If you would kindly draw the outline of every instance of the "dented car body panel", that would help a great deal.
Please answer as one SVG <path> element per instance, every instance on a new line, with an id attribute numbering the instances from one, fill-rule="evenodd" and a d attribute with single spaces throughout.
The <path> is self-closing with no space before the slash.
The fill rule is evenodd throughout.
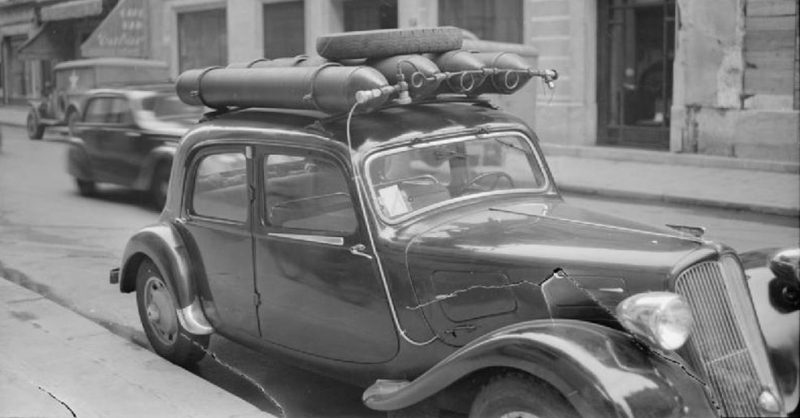
<path id="1" fill-rule="evenodd" d="M 326 116 L 316 112 L 247 110 L 213 114 L 186 135 L 175 152 L 167 203 L 158 224 L 135 235 L 126 249 L 120 276 L 121 291 L 133 291 L 130 278 L 143 257 L 152 258 L 169 276 L 181 309 L 198 305 L 213 330 L 261 351 L 273 353 L 298 365 L 367 387 L 365 403 L 381 411 L 405 407 L 442 392 L 455 382 L 492 368 L 521 370 L 554 385 L 579 412 L 609 416 L 706 416 L 716 414 L 722 403 L 707 393 L 702 375 L 682 354 L 659 354 L 620 325 L 614 309 L 628 296 L 645 292 L 676 291 L 676 283 L 691 267 L 706 263 L 716 266 L 723 257 L 736 257 L 729 248 L 667 229 L 654 228 L 575 208 L 562 201 L 532 131 L 520 121 L 481 102 L 438 102 L 386 108 L 351 118 Z M 435 150 L 432 168 L 448 164 L 456 167 L 446 188 L 435 174 L 417 176 L 407 185 L 392 179 L 380 186 L 372 169 L 381 158 L 427 150 Z M 514 174 L 476 186 L 454 179 L 466 164 L 479 164 L 466 151 L 478 153 L 482 161 L 513 154 L 535 166 L 536 181 L 525 187 Z M 217 154 L 240 161 L 207 179 L 205 162 Z M 198 198 L 208 186 L 223 197 L 215 207 Z M 773 388 L 772 370 L 765 370 L 757 387 Z M 427 188 L 437 188 L 413 201 L 409 194 Z M 770 302 L 754 292 L 753 306 Z M 794 392 L 784 392 L 789 410 Z M 473 141 L 480 146 L 461 147 L 462 142 Z M 313 192 L 324 183 L 326 192 Z M 392 207 L 397 197 L 408 198 Z M 327 211 L 308 215 L 323 206 Z"/>

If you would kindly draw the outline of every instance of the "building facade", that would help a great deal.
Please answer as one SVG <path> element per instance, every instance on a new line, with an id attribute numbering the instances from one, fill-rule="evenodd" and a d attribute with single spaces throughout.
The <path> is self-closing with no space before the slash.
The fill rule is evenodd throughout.
<path id="1" fill-rule="evenodd" d="M 631 147 L 677 153 L 693 153 L 797 163 L 800 158 L 800 101 L 798 97 L 798 13 L 796 0 L 720 0 L 712 2 L 681 0 L 228 0 L 139 0 L 147 3 L 149 58 L 167 61 L 175 77 L 184 69 L 303 54 L 314 54 L 317 35 L 353 30 L 451 25 L 463 28 L 482 39 L 514 46 L 540 68 L 556 68 L 561 76 L 555 89 L 536 88 L 533 99 L 510 103 L 514 112 L 534 123 L 543 142 L 576 146 Z M 10 51 L 23 40 L 12 35 L 5 42 Z M 12 80 L 19 72 L 18 63 L 5 77 Z M 15 9 L 1 3 L 0 11 Z M 16 20 L 26 20 L 20 11 Z"/>

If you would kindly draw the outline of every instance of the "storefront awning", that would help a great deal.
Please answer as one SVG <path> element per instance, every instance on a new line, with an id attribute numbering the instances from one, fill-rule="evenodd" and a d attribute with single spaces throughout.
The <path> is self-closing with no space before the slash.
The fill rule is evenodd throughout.
<path id="1" fill-rule="evenodd" d="M 65 55 L 70 49 L 69 38 L 65 32 L 67 28 L 65 26 L 49 22 L 45 22 L 27 41 L 21 45 L 17 51 L 19 59 L 28 60 L 40 59 L 45 60 L 61 60 L 69 58 Z"/>
<path id="2" fill-rule="evenodd" d="M 45 22 L 78 18 L 98 15 L 103 12 L 103 0 L 72 0 L 67 2 L 56 4 L 42 8 L 40 12 L 41 20 Z"/>

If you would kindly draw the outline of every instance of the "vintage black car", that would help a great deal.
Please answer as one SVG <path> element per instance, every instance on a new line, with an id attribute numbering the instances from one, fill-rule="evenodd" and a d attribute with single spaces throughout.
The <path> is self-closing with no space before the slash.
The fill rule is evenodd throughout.
<path id="1" fill-rule="evenodd" d="M 120 268 L 111 270 L 110 279 L 124 292 L 135 292 L 144 329 L 156 353 L 180 365 L 190 365 L 203 357 L 213 332 L 293 363 L 365 387 L 363 401 L 369 408 L 414 416 L 434 416 L 442 410 L 474 417 L 531 416 L 639 417 L 780 416 L 796 411 L 798 400 L 798 250 L 769 254 L 737 255 L 731 248 L 673 229 L 651 227 L 581 209 L 564 202 L 549 171 L 534 132 L 522 122 L 470 93 L 477 86 L 463 80 L 479 73 L 444 69 L 433 76 L 422 73 L 420 56 L 407 56 L 381 68 L 381 62 L 352 66 L 330 64 L 286 67 L 255 63 L 183 73 L 176 89 L 184 102 L 217 108 L 181 140 L 174 159 L 167 203 L 158 223 L 140 230 L 127 243 Z M 508 83 L 482 90 L 496 93 L 522 74 L 516 69 L 486 66 L 481 83 Z M 450 94 L 428 94 L 458 78 Z M 448 47 L 439 45 L 432 50 L 436 62 Z M 553 81 L 554 72 L 527 72 Z M 434 33 L 410 31 L 423 38 Z"/>
<path id="2" fill-rule="evenodd" d="M 47 88 L 44 99 L 31 101 L 26 123 L 29 139 L 42 139 L 45 128 L 52 126 L 68 126 L 71 133 L 81 114 L 81 110 L 85 106 L 86 93 L 91 89 L 105 87 L 116 87 L 126 85 L 137 85 L 170 82 L 168 68 L 164 62 L 150 60 L 126 58 L 93 58 L 62 62 L 54 66 L 52 77 L 54 81 Z"/>
<path id="3" fill-rule="evenodd" d="M 201 106 L 189 106 L 178 99 L 171 84 L 108 89 L 98 89 L 88 92 L 81 118 L 74 123 L 74 135 L 69 138 L 70 148 L 68 152 L 67 171 L 75 180 L 78 190 L 82 195 L 89 196 L 96 193 L 96 183 L 112 183 L 148 193 L 153 204 L 160 210 L 165 202 L 172 158 L 179 139 L 197 120 L 204 110 Z"/>

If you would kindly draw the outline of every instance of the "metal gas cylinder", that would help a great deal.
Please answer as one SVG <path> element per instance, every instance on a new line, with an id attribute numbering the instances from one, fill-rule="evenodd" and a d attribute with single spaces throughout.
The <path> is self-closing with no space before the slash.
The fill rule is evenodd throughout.
<path id="1" fill-rule="evenodd" d="M 516 54 L 507 52 L 476 52 L 472 54 L 489 69 L 491 72 L 486 81 L 479 87 L 470 93 L 475 95 L 486 93 L 511 94 L 520 89 L 533 77 L 533 73 L 528 63 L 520 56 Z"/>
<path id="2" fill-rule="evenodd" d="M 439 54 L 425 54 L 430 59 L 439 67 L 441 71 L 449 73 L 459 73 L 447 77 L 439 88 L 438 93 L 470 93 L 482 85 L 487 75 L 483 70 L 486 65 L 474 54 L 468 51 L 462 50 L 454 50 Z"/>
<path id="3" fill-rule="evenodd" d="M 407 55 L 398 55 L 384 58 L 367 60 L 366 65 L 374 68 L 386 77 L 387 81 L 391 84 L 395 84 L 401 81 L 401 74 L 404 81 L 408 83 L 408 91 L 411 98 L 416 99 L 432 95 L 439 87 L 444 77 L 441 73 L 439 67 L 429 59 L 420 55 L 411 54 Z"/>
<path id="4" fill-rule="evenodd" d="M 367 66 L 349 67 L 330 64 L 313 67 L 224 68 L 218 67 L 188 70 L 180 75 L 176 83 L 177 94 L 183 102 L 192 105 L 203 105 L 213 108 L 236 107 L 272 107 L 302 109 L 316 109 L 328 113 L 337 113 L 349 110 L 356 101 L 356 93 L 363 90 L 379 89 L 388 85 L 386 78 L 378 71 Z M 383 95 L 371 98 L 360 106 L 367 109 L 379 106 L 387 100 L 388 96 Z"/>

